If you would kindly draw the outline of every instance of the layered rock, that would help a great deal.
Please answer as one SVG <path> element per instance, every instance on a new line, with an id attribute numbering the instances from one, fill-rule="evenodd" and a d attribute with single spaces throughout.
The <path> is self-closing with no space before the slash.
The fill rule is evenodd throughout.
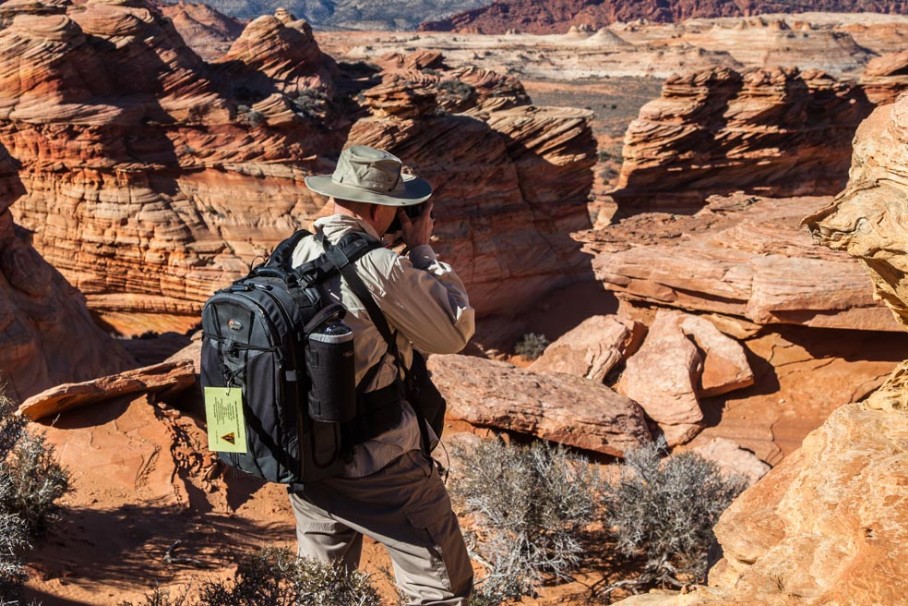
<path id="1" fill-rule="evenodd" d="M 453 356 L 431 356 L 428 365 L 433 381 L 448 401 L 448 415 L 477 425 L 501 428 L 572 446 L 615 456 L 622 456 L 625 451 L 637 447 L 651 439 L 642 410 L 636 403 L 593 381 L 562 373 L 535 373 L 517 368 L 507 363 L 472 357 Z"/>
<path id="2" fill-rule="evenodd" d="M 908 50 L 885 55 L 874 59 L 868 63 L 861 79 L 861 84 L 864 88 L 869 100 L 878 106 L 894 102 L 902 91 L 908 89 Z"/>
<path id="3" fill-rule="evenodd" d="M 559 33 L 567 31 L 570 26 L 583 26 L 597 28 L 618 21 L 626 22 L 640 20 L 663 23 L 676 22 L 696 17 L 737 17 L 762 13 L 793 13 L 813 11 L 838 12 L 874 12 L 904 14 L 908 13 L 908 4 L 902 1 L 888 2 L 877 0 L 823 0 L 819 2 L 770 0 L 759 2 L 733 2 L 725 0 L 702 2 L 695 0 L 672 0 L 668 2 L 656 0 L 629 0 L 610 2 L 590 0 L 497 0 L 486 7 L 470 10 L 451 17 L 422 24 L 421 29 L 443 31 L 476 32 L 488 34 L 501 34 L 515 28 L 532 33 Z"/>
<path id="4" fill-rule="evenodd" d="M 208 62 L 220 57 L 227 52 L 234 40 L 239 37 L 243 30 L 243 24 L 238 20 L 221 13 L 205 4 L 188 3 L 181 0 L 176 4 L 164 4 L 161 8 L 162 13 L 173 22 L 174 27 L 187 44 L 191 48 L 202 58 Z"/>
<path id="5" fill-rule="evenodd" d="M 835 604 L 887 604 L 900 602 L 908 587 L 901 568 L 908 555 L 908 505 L 904 488 L 908 480 L 908 469 L 905 465 L 905 437 L 908 433 L 907 363 L 902 362 L 884 386 L 862 403 L 846 405 L 835 411 L 824 424 L 805 439 L 801 447 L 734 502 L 714 529 L 726 557 L 710 573 L 708 586 L 682 596 L 651 596 L 626 600 L 624 604 L 779 604 L 792 603 Z M 833 204 L 804 220 L 820 243 L 860 258 L 869 270 L 877 291 L 903 326 L 908 325 L 905 252 L 904 174 L 908 161 L 904 154 L 906 99 L 878 109 L 859 129 L 849 187 Z"/>
<path id="6" fill-rule="evenodd" d="M 127 314 L 148 313 L 194 316 L 214 289 L 242 274 L 279 241 L 320 214 L 326 201 L 305 189 L 304 176 L 333 171 L 333 159 L 346 143 L 368 142 L 389 147 L 435 184 L 439 253 L 463 272 L 480 315 L 510 310 L 512 300 L 497 289 L 516 288 L 529 299 L 554 287 L 583 262 L 577 245 L 562 234 L 586 225 L 585 206 L 596 149 L 585 112 L 531 108 L 517 81 L 480 70 L 442 67 L 440 75 L 391 69 L 386 79 L 398 81 L 366 99 L 377 109 L 349 133 L 355 118 L 372 112 L 357 106 L 355 96 L 376 83 L 351 77 L 319 50 L 308 25 L 284 11 L 252 21 L 217 64 L 207 64 L 185 45 L 170 22 L 143 0 L 92 0 L 79 10 L 46 1 L 9 8 L 12 24 L 0 32 L 0 141 L 19 164 L 24 193 L 13 209 L 20 224 L 34 231 L 35 246 L 86 296 L 92 308 L 114 319 L 123 332 L 144 332 L 138 321 L 131 327 Z M 405 119 L 379 110 L 380 100 L 411 86 L 431 102 Z M 545 262 L 528 267 L 519 256 L 544 253 Z M 493 172 L 482 163 L 496 152 Z M 416 76 L 434 84 L 415 86 Z"/>
<path id="7" fill-rule="evenodd" d="M 739 191 L 777 196 L 833 194 L 842 188 L 847 178 L 851 152 L 851 140 L 858 125 L 873 109 L 860 88 L 837 80 L 822 72 L 782 68 L 738 71 L 716 68 L 669 78 L 664 84 L 661 98 L 646 104 L 626 131 L 621 172 L 614 196 L 621 205 L 656 208 L 697 205 L 709 194 Z"/>
<path id="8" fill-rule="evenodd" d="M 8 206 L 23 192 L 13 162 L 4 149 L 0 148 L 2 155 L 0 162 L 0 389 L 15 400 L 20 400 L 59 383 L 86 380 L 125 369 L 133 365 L 131 356 L 97 327 L 80 293 L 69 284 L 60 273 L 44 260 L 32 246 L 28 232 L 15 224 Z"/>
<path id="9" fill-rule="evenodd" d="M 740 318 L 757 325 L 787 324 L 865 330 L 901 330 L 888 309 L 875 300 L 865 272 L 854 260 L 813 245 L 808 233 L 799 227 L 800 218 L 829 204 L 825 198 L 765 199 L 738 195 L 727 198 L 712 198 L 709 206 L 692 216 L 637 215 L 608 228 L 581 235 L 591 252 L 598 253 L 592 262 L 597 277 L 622 300 L 638 304 L 653 304 Z M 892 186 L 883 185 L 876 187 L 877 208 L 884 209 L 886 197 L 881 192 Z M 842 234 L 847 234 L 855 222 L 842 223 Z M 891 253 L 895 263 L 899 263 L 897 254 Z M 853 221 L 865 221 L 855 214 Z"/>
<path id="10" fill-rule="evenodd" d="M 889 306 L 901 326 L 908 326 L 908 255 L 908 244 L 905 237 L 908 227 L 904 201 L 908 183 L 904 177 L 908 159 L 905 153 L 908 131 L 905 126 L 908 115 L 908 99 L 878 108 L 861 126 L 855 139 L 854 162 L 848 187 L 833 203 L 803 219 L 816 240 L 835 250 L 844 251 L 860 260 L 870 273 L 876 295 Z"/>

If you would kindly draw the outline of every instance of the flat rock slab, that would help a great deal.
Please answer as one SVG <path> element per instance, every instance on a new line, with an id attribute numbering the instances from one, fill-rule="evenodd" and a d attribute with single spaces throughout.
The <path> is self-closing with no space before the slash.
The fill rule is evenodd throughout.
<path id="1" fill-rule="evenodd" d="M 592 264 L 597 277 L 621 299 L 652 305 L 668 306 L 690 311 L 740 317 L 757 325 L 793 324 L 817 327 L 880 331 L 902 331 L 887 308 L 873 297 L 873 286 L 858 261 L 815 245 L 807 230 L 798 226 L 803 218 L 830 203 L 830 198 L 799 198 L 773 199 L 735 195 L 710 198 L 710 206 L 694 215 L 640 214 L 603 229 L 578 234 L 590 252 L 598 253 Z"/>
<path id="2" fill-rule="evenodd" d="M 651 440 L 643 410 L 638 404 L 602 385 L 583 378 L 561 373 L 536 373 L 502 362 L 473 357 L 455 355 L 435 356 L 429 358 L 428 366 L 433 380 L 448 401 L 448 414 L 477 425 L 497 427 L 584 449 L 614 456 L 618 456 Z"/>
<path id="3" fill-rule="evenodd" d="M 655 319 L 640 350 L 628 360 L 619 387 L 622 392 L 643 407 L 648 417 L 662 425 L 697 424 L 703 419 L 696 392 L 696 388 L 702 368 L 702 358 L 696 346 L 683 332 L 680 325 L 682 317 L 672 311 L 660 310 Z"/>
<path id="4" fill-rule="evenodd" d="M 38 420 L 70 410 L 133 394 L 160 392 L 176 393 L 192 386 L 195 382 L 195 370 L 192 360 L 166 362 L 85 382 L 64 384 L 47 390 L 29 398 L 19 406 L 18 412 L 32 420 Z"/>
<path id="5" fill-rule="evenodd" d="M 640 323 L 613 315 L 605 316 L 600 315 L 589 318 L 548 346 L 543 354 L 530 365 L 529 369 L 535 372 L 558 372 L 576 375 L 602 383 L 608 373 L 642 340 L 645 329 Z"/>

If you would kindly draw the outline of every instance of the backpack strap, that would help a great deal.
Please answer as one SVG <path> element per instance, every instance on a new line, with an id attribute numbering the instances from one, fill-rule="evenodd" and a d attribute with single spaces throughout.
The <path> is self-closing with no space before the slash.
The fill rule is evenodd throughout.
<path id="1" fill-rule="evenodd" d="M 371 319 L 388 346 L 388 350 L 392 355 L 398 368 L 404 372 L 404 389 L 417 418 L 423 450 L 429 456 L 430 451 L 428 434 L 425 419 L 420 407 L 410 396 L 412 389 L 409 370 L 402 362 L 395 337 L 390 328 L 385 317 L 368 288 L 357 273 L 353 262 L 341 247 L 332 245 L 320 232 L 316 237 L 325 249 L 325 254 L 334 265 L 355 295 L 363 304 Z M 379 366 L 377 363 L 366 376 L 374 378 Z M 368 385 L 364 377 L 363 385 Z M 359 239 L 365 239 L 362 235 Z"/>

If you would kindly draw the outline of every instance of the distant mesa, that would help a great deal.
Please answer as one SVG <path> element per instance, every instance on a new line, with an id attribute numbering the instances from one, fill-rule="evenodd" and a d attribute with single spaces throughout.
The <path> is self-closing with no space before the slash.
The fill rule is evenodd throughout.
<path id="1" fill-rule="evenodd" d="M 518 28 L 525 33 L 540 34 L 565 33 L 573 26 L 587 26 L 594 30 L 618 22 L 626 23 L 641 20 L 653 23 L 674 23 L 693 18 L 741 17 L 758 14 L 816 12 L 867 12 L 908 14 L 908 0 L 894 0 L 890 2 L 879 0 L 798 0 L 794 1 L 776 0 L 743 3 L 714 0 L 703 2 L 696 0 L 618 0 L 611 2 L 587 0 L 497 0 L 487 6 L 465 11 L 450 17 L 428 21 L 421 24 L 420 29 L 426 31 L 452 31 L 468 33 L 501 34 L 512 28 Z M 782 23 L 774 22 L 770 26 L 777 28 L 788 27 Z"/>

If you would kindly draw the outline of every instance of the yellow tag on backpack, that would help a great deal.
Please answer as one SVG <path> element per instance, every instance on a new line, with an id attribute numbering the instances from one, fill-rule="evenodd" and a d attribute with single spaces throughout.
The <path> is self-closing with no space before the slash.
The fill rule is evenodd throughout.
<path id="1" fill-rule="evenodd" d="M 219 452 L 248 453 L 245 429 L 245 421 L 242 403 L 242 389 L 238 387 L 227 388 L 213 387 L 204 387 L 204 394 L 209 450 Z"/>

